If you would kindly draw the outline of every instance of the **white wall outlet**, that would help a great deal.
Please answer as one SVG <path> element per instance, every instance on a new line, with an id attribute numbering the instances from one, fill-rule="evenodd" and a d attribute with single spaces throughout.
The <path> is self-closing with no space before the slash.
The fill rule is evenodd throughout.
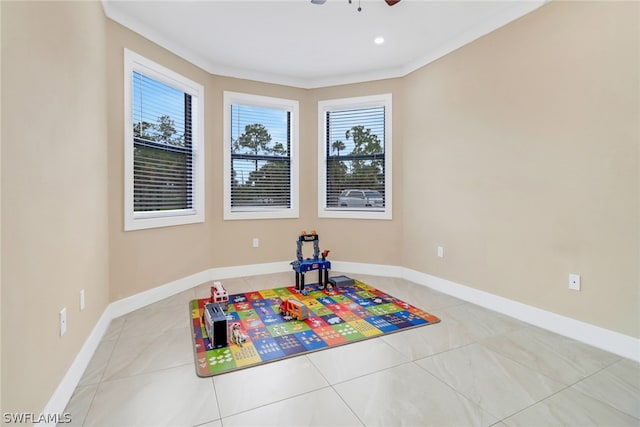
<path id="1" fill-rule="evenodd" d="M 80 311 L 83 311 L 85 307 L 85 293 L 84 289 L 81 289 L 80 292 Z"/>
<path id="2" fill-rule="evenodd" d="M 254 248 L 260 247 L 259 246 L 259 238 L 253 238 L 253 240 L 252 244 Z"/>
<path id="3" fill-rule="evenodd" d="M 60 336 L 63 336 L 66 332 L 67 322 L 66 311 L 66 307 L 61 310 L 59 314 L 60 332 Z"/>
<path id="4" fill-rule="evenodd" d="M 569 277 L 569 289 L 573 290 L 580 291 L 581 287 L 581 280 L 580 275 L 576 274 L 570 274 Z"/>
<path id="5" fill-rule="evenodd" d="M 437 256 L 441 258 L 445 257 L 444 256 L 444 250 L 442 246 L 438 246 L 437 249 Z"/>

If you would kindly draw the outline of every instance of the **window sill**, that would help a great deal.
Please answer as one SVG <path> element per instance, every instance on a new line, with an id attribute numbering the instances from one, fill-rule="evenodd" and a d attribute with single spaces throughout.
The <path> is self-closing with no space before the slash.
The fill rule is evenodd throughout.
<path id="1" fill-rule="evenodd" d="M 318 210 L 318 217 L 323 218 L 359 219 L 372 220 L 392 220 L 392 213 L 390 209 L 382 210 L 363 209 L 351 208 L 344 209 L 338 208 L 326 208 Z"/>
<path id="2" fill-rule="evenodd" d="M 282 219 L 299 218 L 299 213 L 297 208 L 283 209 L 276 209 L 250 207 L 246 208 L 236 208 L 232 210 L 225 210 L 224 215 L 224 220 L 243 220 L 266 219 Z"/>
<path id="3" fill-rule="evenodd" d="M 177 213 L 171 216 L 145 215 L 134 216 L 125 218 L 124 231 L 131 231 L 154 228 L 158 228 L 199 223 L 204 223 L 204 211 L 181 214 Z"/>

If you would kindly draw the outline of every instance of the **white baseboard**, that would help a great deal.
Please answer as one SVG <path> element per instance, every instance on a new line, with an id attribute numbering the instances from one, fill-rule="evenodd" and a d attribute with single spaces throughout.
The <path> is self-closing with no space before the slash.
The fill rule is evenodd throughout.
<path id="1" fill-rule="evenodd" d="M 215 268 L 209 270 L 213 280 L 219 280 L 232 278 L 252 276 L 285 272 L 292 272 L 292 278 L 293 276 L 293 271 L 290 265 L 290 261 L 284 261 L 280 262 L 257 264 Z"/>
<path id="2" fill-rule="evenodd" d="M 386 265 L 332 261 L 332 270 L 348 273 L 402 278 L 523 321 L 635 361 L 640 362 L 640 340 L 635 338 L 495 295 L 470 287 L 403 267 Z M 63 413 L 75 389 L 109 326 L 111 320 L 209 281 L 292 271 L 288 261 L 271 263 L 215 268 L 210 269 L 185 277 L 114 302 L 107 307 L 90 334 L 66 374 L 42 412 L 48 414 Z M 41 423 L 38 425 L 49 425 L 49 423 Z"/>
<path id="3" fill-rule="evenodd" d="M 108 306 L 101 316 L 89 335 L 67 372 L 53 394 L 42 413 L 43 414 L 63 414 L 65 409 L 93 356 L 113 317 L 112 317 Z M 42 422 L 37 425 L 47 425 L 56 426 L 55 422 Z"/>
<path id="4" fill-rule="evenodd" d="M 413 282 L 492 310 L 536 326 L 635 361 L 640 363 L 640 339 L 629 336 L 584 322 L 512 300 L 447 280 L 409 269 L 404 267 L 402 277 Z"/>
<path id="5" fill-rule="evenodd" d="M 205 271 L 188 276 L 148 290 L 119 300 L 112 303 L 107 307 L 112 319 L 129 313 L 161 300 L 192 288 L 211 279 L 210 270 Z"/>
<path id="6" fill-rule="evenodd" d="M 282 272 L 290 270 L 288 262 L 275 262 L 270 263 L 241 266 L 235 266 L 209 269 L 174 281 L 122 299 L 110 304 L 109 309 L 111 310 L 112 318 L 118 317 L 192 288 L 208 281 L 219 280 L 238 277 L 243 277 Z"/>
<path id="7" fill-rule="evenodd" d="M 382 276 L 383 277 L 402 277 L 402 268 L 397 266 L 374 264 L 359 263 L 351 262 L 331 261 L 331 265 L 332 271 L 337 271 L 341 272 L 358 274 Z"/>
<path id="8" fill-rule="evenodd" d="M 209 269 L 156 287 L 148 290 L 114 302 L 108 305 L 75 358 L 72 364 L 53 394 L 42 413 L 47 414 L 59 414 L 63 413 L 86 369 L 109 326 L 111 321 L 116 318 L 209 281 L 290 271 L 289 261 L 270 263 Z M 55 423 L 40 422 L 38 426 L 55 426 Z"/>

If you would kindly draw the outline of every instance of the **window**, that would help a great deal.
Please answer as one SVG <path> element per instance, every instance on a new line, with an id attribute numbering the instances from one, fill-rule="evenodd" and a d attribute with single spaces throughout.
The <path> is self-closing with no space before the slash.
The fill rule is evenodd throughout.
<path id="1" fill-rule="evenodd" d="M 202 86 L 130 51 L 125 50 L 125 230 L 131 230 L 204 222 L 204 137 L 203 118 L 204 90 Z"/>
<path id="2" fill-rule="evenodd" d="M 322 101 L 318 103 L 319 152 L 318 183 L 318 217 L 377 219 L 392 219 L 392 189 L 391 134 L 392 100 L 391 94 Z"/>
<path id="3" fill-rule="evenodd" d="M 298 101 L 229 92 L 225 92 L 224 97 L 225 208 L 224 219 L 231 219 L 298 218 L 298 157 L 297 153 L 298 135 Z"/>

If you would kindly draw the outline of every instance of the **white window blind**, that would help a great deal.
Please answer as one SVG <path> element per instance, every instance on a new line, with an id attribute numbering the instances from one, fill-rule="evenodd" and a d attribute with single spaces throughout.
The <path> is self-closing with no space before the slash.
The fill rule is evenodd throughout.
<path id="1" fill-rule="evenodd" d="M 291 113 L 287 111 L 260 107 L 232 104 L 231 109 L 231 203 L 232 209 L 251 207 L 287 208 L 291 207 L 291 170 L 290 145 Z"/>
<path id="2" fill-rule="evenodd" d="M 133 104 L 134 172 L 134 212 L 177 210 L 191 210 L 193 206 L 193 172 L 192 131 L 192 97 L 188 94 L 136 72 L 132 74 L 133 84 Z"/>
<path id="3" fill-rule="evenodd" d="M 319 216 L 324 217 L 391 219 L 391 94 L 354 98 L 349 98 L 319 102 Z"/>
<path id="4" fill-rule="evenodd" d="M 384 209 L 385 179 L 385 148 L 384 139 L 385 111 L 384 107 L 374 107 L 351 110 L 331 111 L 326 113 L 327 138 L 326 143 L 327 154 L 326 159 L 326 207 L 352 207 L 378 209 Z M 382 198 L 381 203 L 368 203 L 360 207 L 357 200 L 340 201 L 340 195 L 351 189 L 365 190 L 374 195 L 377 191 L 377 199 Z M 354 197 L 367 196 L 367 193 L 358 192 Z"/>
<path id="5" fill-rule="evenodd" d="M 124 48 L 124 123 L 124 229 L 131 230 L 204 222 L 204 87 L 173 71 Z"/>
<path id="6" fill-rule="evenodd" d="M 298 216 L 298 167 L 297 147 L 298 101 L 231 92 L 225 92 L 224 100 L 225 116 L 225 130 L 224 134 L 225 150 L 225 219 L 293 218 Z"/>

